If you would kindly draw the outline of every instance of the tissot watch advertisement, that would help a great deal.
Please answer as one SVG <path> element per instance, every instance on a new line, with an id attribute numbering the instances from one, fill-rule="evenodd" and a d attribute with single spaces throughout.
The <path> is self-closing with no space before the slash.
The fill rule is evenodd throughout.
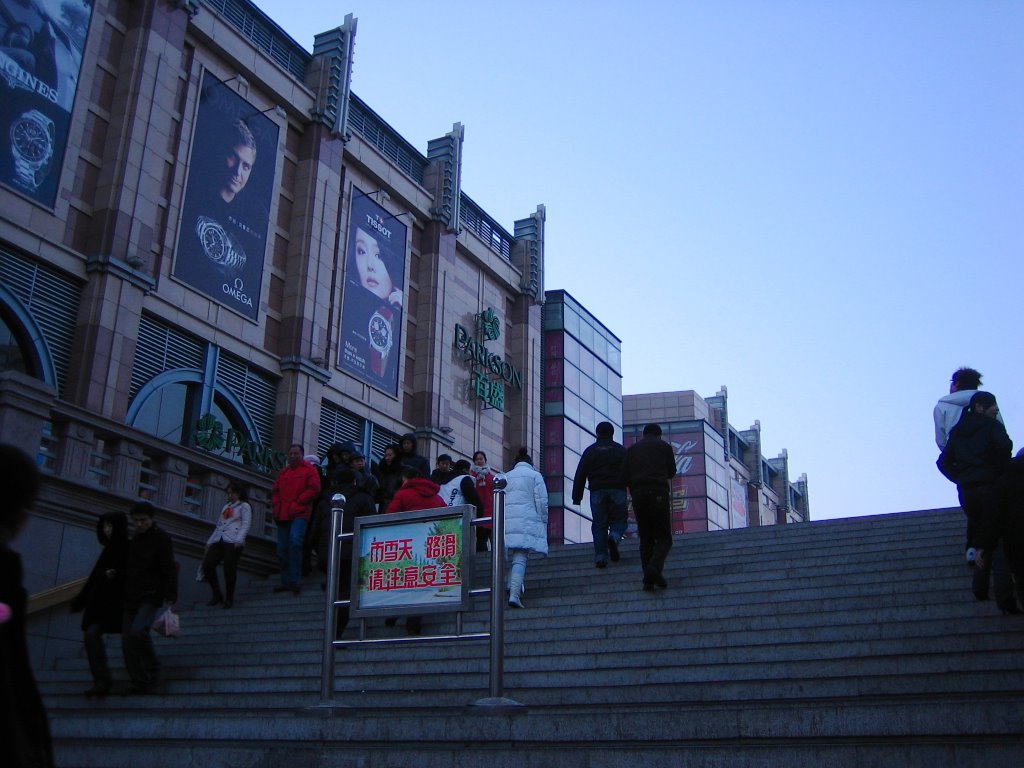
<path id="1" fill-rule="evenodd" d="M 59 178 L 92 10 L 92 3 L 81 0 L 0 0 L 0 141 L 6 146 L 0 157 L 0 182 L 48 207 L 54 206 Z"/>
<path id="2" fill-rule="evenodd" d="M 231 86 L 206 72 L 202 84 L 173 272 L 173 276 L 252 320 L 258 319 L 269 219 L 275 175 L 279 129 L 277 125 L 234 91 Z"/>
<path id="3" fill-rule="evenodd" d="M 407 230 L 405 226 L 361 191 L 353 187 L 349 223 L 339 353 L 339 366 L 363 381 L 392 394 L 397 394 L 404 294 Z"/>

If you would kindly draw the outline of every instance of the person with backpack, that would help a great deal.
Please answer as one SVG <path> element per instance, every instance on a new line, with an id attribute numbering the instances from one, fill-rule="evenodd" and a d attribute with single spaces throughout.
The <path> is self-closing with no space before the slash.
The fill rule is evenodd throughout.
<path id="1" fill-rule="evenodd" d="M 996 483 L 1009 465 L 1012 449 L 1012 442 L 1001 422 L 997 420 L 998 408 L 995 396 L 988 392 L 978 391 L 971 397 L 967 408 L 949 435 L 945 446 L 937 464 L 944 475 L 956 483 L 962 510 L 967 518 L 967 554 L 969 561 L 977 564 L 977 552 L 981 528 L 997 517 L 998 492 Z M 979 600 L 987 600 L 994 557 L 977 567 L 971 589 Z M 1005 599 L 1008 592 L 1012 594 L 1009 574 L 1000 558 L 995 565 L 995 589 L 997 601 Z"/>

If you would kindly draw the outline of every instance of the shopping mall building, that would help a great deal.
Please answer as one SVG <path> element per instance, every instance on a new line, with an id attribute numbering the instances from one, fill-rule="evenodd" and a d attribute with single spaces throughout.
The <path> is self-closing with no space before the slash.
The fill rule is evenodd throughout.
<path id="1" fill-rule="evenodd" d="M 496 467 L 507 467 L 519 445 L 539 454 L 545 209 L 528 210 L 509 232 L 460 189 L 464 128 L 457 123 L 418 152 L 349 89 L 356 20 L 316 36 L 312 56 L 246 0 L 98 0 L 79 17 L 63 14 L 57 0 L 0 0 L 5 37 L 16 26 L 51 45 L 0 52 L 0 121 L 11 140 L 0 167 L 0 427 L 4 440 L 39 456 L 46 481 L 33 520 L 15 543 L 26 557 L 26 585 L 33 594 L 86 574 L 97 553 L 94 525 L 97 513 L 125 509 L 141 496 L 154 501 L 186 567 L 198 556 L 232 478 L 252 486 L 256 545 L 245 550 L 250 563 L 272 561 L 268 490 L 291 442 L 323 457 L 330 443 L 350 440 L 375 457 L 401 434 L 415 433 L 419 454 L 467 456 L 482 448 Z"/>

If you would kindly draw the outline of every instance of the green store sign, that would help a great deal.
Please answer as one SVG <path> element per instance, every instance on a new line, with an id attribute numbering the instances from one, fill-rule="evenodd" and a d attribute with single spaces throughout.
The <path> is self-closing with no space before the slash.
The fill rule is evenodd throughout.
<path id="1" fill-rule="evenodd" d="M 490 308 L 477 316 L 477 325 L 485 340 L 480 341 L 466 328 L 460 324 L 455 325 L 454 347 L 472 367 L 472 395 L 483 402 L 484 406 L 504 410 L 506 387 L 513 386 L 521 391 L 523 387 L 523 375 L 521 371 L 499 354 L 491 352 L 484 342 L 496 340 L 500 337 L 500 322 L 494 310 Z"/>
<path id="2" fill-rule="evenodd" d="M 256 441 L 250 440 L 247 434 L 233 428 L 228 428 L 211 414 L 206 414 L 197 421 L 195 431 L 192 436 L 194 444 L 198 447 L 213 453 L 220 453 L 239 456 L 252 465 L 260 467 L 269 472 L 279 471 L 287 462 L 287 457 L 284 452 L 271 449 Z"/>

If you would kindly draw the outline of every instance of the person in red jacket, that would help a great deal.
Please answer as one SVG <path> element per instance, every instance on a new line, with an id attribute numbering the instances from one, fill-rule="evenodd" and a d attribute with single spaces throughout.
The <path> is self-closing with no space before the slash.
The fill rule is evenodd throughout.
<path id="1" fill-rule="evenodd" d="M 405 467 L 402 472 L 403 483 L 397 491 L 386 509 L 387 513 L 410 511 L 446 507 L 446 503 L 439 495 L 439 486 L 434 482 L 424 477 L 418 469 L 410 467 Z"/>
<path id="2" fill-rule="evenodd" d="M 423 476 L 419 469 L 412 467 L 404 467 L 401 474 L 403 481 L 385 511 L 391 513 L 448 507 L 446 503 L 439 494 L 440 486 Z M 421 633 L 422 621 L 420 616 L 410 616 L 406 618 L 407 635 L 415 636 Z M 386 626 L 394 626 L 398 617 L 390 617 L 385 620 Z"/>
<path id="3" fill-rule="evenodd" d="M 319 497 L 321 487 L 318 469 L 303 459 L 303 447 L 299 444 L 292 444 L 288 451 L 288 463 L 281 471 L 273 486 L 271 493 L 273 518 L 277 526 L 278 536 L 277 552 L 281 566 L 281 584 L 274 588 L 275 592 L 289 591 L 297 595 L 300 591 L 299 584 L 303 544 L 313 506 Z"/>

